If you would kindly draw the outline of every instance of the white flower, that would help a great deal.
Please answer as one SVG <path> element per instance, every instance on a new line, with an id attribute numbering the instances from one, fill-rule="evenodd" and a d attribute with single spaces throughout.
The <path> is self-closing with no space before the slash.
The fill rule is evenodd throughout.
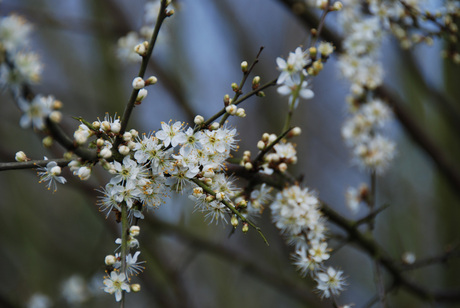
<path id="1" fill-rule="evenodd" d="M 82 277 L 77 275 L 73 275 L 63 282 L 61 286 L 61 293 L 66 302 L 72 305 L 77 305 L 83 303 L 88 297 L 88 291 L 86 287 L 86 283 Z"/>
<path id="2" fill-rule="evenodd" d="M 332 295 L 339 295 L 342 290 L 344 289 L 345 283 L 342 270 L 337 271 L 333 268 L 329 267 L 326 271 L 317 273 L 315 279 L 316 282 L 318 283 L 317 288 L 322 294 L 320 296 L 328 298 Z"/>
<path id="3" fill-rule="evenodd" d="M 28 36 L 32 30 L 32 26 L 23 18 L 14 14 L 7 17 L 2 17 L 0 20 L 0 44 L 9 52 L 13 52 L 17 50 L 26 46 L 28 42 Z"/>
<path id="4" fill-rule="evenodd" d="M 35 129 L 41 130 L 45 128 L 45 119 L 51 112 L 54 99 L 51 95 L 46 97 L 39 95 L 37 95 L 30 103 L 22 99 L 18 99 L 18 106 L 24 113 L 20 120 L 20 126 L 23 128 L 27 128 L 32 125 Z"/>
<path id="5" fill-rule="evenodd" d="M 284 84 L 287 80 L 292 78 L 293 75 L 299 74 L 309 62 L 305 56 L 305 52 L 303 51 L 301 47 L 297 47 L 295 52 L 290 52 L 289 56 L 287 61 L 279 57 L 275 60 L 281 73 L 279 77 L 278 76 L 277 84 Z"/>
<path id="6" fill-rule="evenodd" d="M 155 135 L 158 139 L 162 140 L 165 147 L 167 147 L 171 144 L 172 147 L 174 147 L 181 143 L 185 142 L 186 138 L 184 133 L 182 132 L 181 132 L 183 124 L 179 121 L 177 121 L 171 126 L 165 123 L 166 122 L 161 122 L 161 125 L 162 129 L 158 131 Z"/>
<path id="7" fill-rule="evenodd" d="M 105 286 L 104 291 L 110 294 L 114 294 L 115 292 L 115 297 L 117 302 L 121 301 L 122 297 L 122 291 L 130 292 L 130 287 L 128 283 L 126 281 L 126 277 L 125 273 L 120 273 L 119 275 L 116 271 L 112 271 L 110 274 L 103 282 Z"/>
<path id="8" fill-rule="evenodd" d="M 129 275 L 136 275 L 140 273 L 144 270 L 145 267 L 140 264 L 142 264 L 146 262 L 144 261 L 139 261 L 138 263 L 137 259 L 139 255 L 142 252 L 138 251 L 133 255 L 129 254 L 126 257 L 126 270 Z"/>
<path id="9" fill-rule="evenodd" d="M 57 189 L 56 181 L 62 184 L 66 184 L 66 179 L 62 176 L 60 176 L 61 172 L 61 168 L 59 167 L 55 161 L 50 161 L 52 162 L 47 163 L 46 167 L 41 167 L 36 170 L 38 170 L 38 174 L 40 178 L 39 183 L 46 182 L 48 182 L 47 187 L 50 191 L 52 187 L 54 193 Z M 48 160 L 47 156 L 44 160 Z"/>
<path id="10" fill-rule="evenodd" d="M 299 96 L 305 99 L 310 99 L 314 97 L 314 92 L 310 89 L 307 88 L 308 82 L 305 80 L 301 82 L 299 81 L 301 80 L 299 75 L 295 75 L 285 80 L 282 86 L 278 87 L 277 92 L 283 95 L 290 95 L 290 99 L 291 101 L 295 95 L 296 97 L 294 104 L 293 103 L 294 107 L 297 107 L 299 98 Z"/>

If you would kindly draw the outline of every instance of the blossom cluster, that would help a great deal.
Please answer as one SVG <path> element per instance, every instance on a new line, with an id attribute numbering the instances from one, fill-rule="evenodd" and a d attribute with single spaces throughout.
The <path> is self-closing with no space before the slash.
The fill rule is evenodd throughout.
<path id="1" fill-rule="evenodd" d="M 271 211 L 274 223 L 288 239 L 289 243 L 295 245 L 294 263 L 303 276 L 310 274 L 317 283 L 317 288 L 325 298 L 332 295 L 337 295 L 343 290 L 345 282 L 341 271 L 337 271 L 331 267 L 325 267 L 324 262 L 330 258 L 330 250 L 326 241 L 327 235 L 326 220 L 320 210 L 320 203 L 315 193 L 308 189 L 293 185 L 278 192 L 274 201 L 270 206 Z"/>
<path id="2" fill-rule="evenodd" d="M 35 53 L 26 50 L 30 42 L 30 35 L 32 31 L 32 27 L 23 17 L 14 14 L 0 18 L 0 88 L 8 87 L 15 95 L 19 95 L 20 87 L 23 84 L 32 84 L 39 81 L 42 70 L 42 65 L 38 57 Z"/>

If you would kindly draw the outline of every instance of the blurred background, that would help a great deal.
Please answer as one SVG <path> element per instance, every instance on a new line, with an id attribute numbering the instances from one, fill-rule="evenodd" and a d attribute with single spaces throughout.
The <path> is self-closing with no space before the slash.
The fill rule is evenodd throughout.
<path id="1" fill-rule="evenodd" d="M 268 248 L 254 230 L 242 235 L 240 230 L 229 236 L 232 227 L 206 223 L 201 213 L 195 212 L 193 202 L 180 195 L 171 197 L 157 211 L 150 211 L 141 225 L 140 247 L 146 270 L 135 279 L 142 285 L 142 292 L 127 296 L 127 307 L 332 307 L 328 300 L 321 301 L 313 291 L 315 285 L 309 277 L 302 280 L 291 263 L 290 250 L 272 223 L 268 210 L 257 221 L 271 244 Z M 41 294 L 51 299 L 55 307 L 119 307 L 113 296 L 103 293 L 104 257 L 114 252 L 120 229 L 110 216 L 108 220 L 96 205 L 99 187 L 105 185 L 108 178 L 103 169 L 96 169 L 89 181 L 80 183 L 67 169 L 64 173 L 69 182 L 53 194 L 40 184 L 33 169 L 0 172 L 0 307 L 25 307 L 32 297 Z M 265 46 L 254 72 L 266 82 L 278 77 L 275 61 L 277 56 L 287 57 L 288 53 L 307 41 L 309 30 L 281 1 L 273 0 L 181 0 L 175 2 L 176 15 L 166 20 L 147 75 L 156 75 L 159 80 L 142 104 L 134 110 L 129 126 L 143 132 L 158 130 L 161 121 L 177 120 L 192 123 L 194 115 L 200 114 L 207 118 L 222 108 L 222 96 L 231 93 L 231 83 L 241 81 L 240 62 L 246 60 L 251 63 L 261 46 Z M 138 71 L 139 63 L 123 63 L 116 56 L 117 39 L 142 26 L 145 1 L 98 0 L 3 0 L 0 4 L 1 17 L 13 13 L 21 15 L 35 25 L 31 49 L 38 53 L 44 65 L 41 83 L 33 87 L 36 93 L 53 95 L 64 103 L 63 127 L 70 133 L 79 125 L 71 116 L 80 116 L 91 122 L 106 115 L 122 114 L 131 90 L 131 81 Z M 378 191 L 377 205 L 391 205 L 377 219 L 375 236 L 392 257 L 399 259 L 404 252 L 411 252 L 421 259 L 442 254 L 446 247 L 459 244 L 458 220 L 460 216 L 459 193 L 438 169 L 436 162 L 407 134 L 403 125 L 395 120 L 386 133 L 397 141 L 398 155 L 389 171 L 377 180 Z M 346 218 L 359 219 L 367 214 L 366 208 L 353 215 L 344 204 L 347 187 L 369 182 L 369 176 L 351 163 L 349 151 L 342 141 L 340 130 L 347 113 L 345 99 L 349 86 L 339 74 L 333 57 L 318 77 L 313 78 L 314 99 L 300 102 L 292 122 L 304 132 L 296 139 L 299 162 L 291 171 L 294 176 L 304 176 L 303 185 L 317 191 L 321 199 Z M 432 47 L 419 46 L 411 52 L 401 50 L 397 42 L 389 37 L 384 44 L 385 83 L 402 98 L 403 106 L 450 163 L 453 170 L 460 170 L 460 149 L 458 119 L 460 108 L 459 68 L 439 57 L 443 42 L 437 40 Z M 270 87 L 263 99 L 254 97 L 244 103 L 247 115 L 244 119 L 230 119 L 229 125 L 237 127 L 240 150 L 235 156 L 241 156 L 244 150 L 256 151 L 256 143 L 264 132 L 280 133 L 287 110 L 287 100 Z M 20 111 L 5 91 L 0 94 L 0 158 L 2 162 L 14 161 L 14 154 L 20 149 L 33 159 L 60 157 L 64 150 L 57 145 L 50 149 L 43 149 L 40 136 L 19 127 Z M 355 247 L 348 245 L 336 250 L 327 263 L 344 271 L 348 285 L 338 302 L 362 307 L 376 294 L 371 259 Z M 448 262 L 411 272 L 411 277 L 422 285 L 437 289 L 459 286 L 460 261 L 453 259 Z M 388 307 L 434 307 L 405 292 L 388 295 Z M 343 231 L 331 224 L 331 234 L 346 235 Z M 334 14 L 330 14 L 327 23 L 334 30 Z M 332 248 L 340 241 L 331 240 Z"/>

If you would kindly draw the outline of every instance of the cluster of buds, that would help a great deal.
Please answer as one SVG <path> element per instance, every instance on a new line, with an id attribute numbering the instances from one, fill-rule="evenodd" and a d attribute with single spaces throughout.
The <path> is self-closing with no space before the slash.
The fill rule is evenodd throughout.
<path id="1" fill-rule="evenodd" d="M 145 80 L 140 77 L 137 77 L 133 79 L 132 85 L 134 90 L 138 90 L 138 92 L 135 103 L 136 105 L 140 105 L 145 98 L 147 97 L 148 93 L 148 91 L 144 88 L 147 86 L 156 84 L 158 81 L 156 77 L 154 76 L 150 76 L 149 78 Z"/>

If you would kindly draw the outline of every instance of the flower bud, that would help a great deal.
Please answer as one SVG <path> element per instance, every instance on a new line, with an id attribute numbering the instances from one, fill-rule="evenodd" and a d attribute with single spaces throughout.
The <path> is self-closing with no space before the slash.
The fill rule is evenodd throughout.
<path id="1" fill-rule="evenodd" d="M 200 115 L 197 115 L 196 117 L 195 115 L 194 122 L 196 125 L 200 125 L 204 122 L 204 118 Z"/>
<path id="2" fill-rule="evenodd" d="M 310 47 L 308 51 L 309 51 L 310 57 L 313 59 L 315 59 L 317 55 L 317 48 L 313 46 L 314 47 Z"/>
<path id="3" fill-rule="evenodd" d="M 133 79 L 132 85 L 134 89 L 138 90 L 144 87 L 145 85 L 145 84 L 144 80 L 140 77 L 137 77 Z"/>
<path id="4" fill-rule="evenodd" d="M 293 136 L 299 136 L 301 133 L 301 128 L 299 127 L 294 127 L 291 131 Z"/>
<path id="5" fill-rule="evenodd" d="M 140 291 L 141 289 L 141 288 L 140 284 L 131 284 L 130 287 L 131 291 L 135 293 Z"/>
<path id="6" fill-rule="evenodd" d="M 43 138 L 42 143 L 44 147 L 51 147 L 53 143 L 53 138 L 50 136 L 46 136 L 48 137 Z"/>
<path id="7" fill-rule="evenodd" d="M 237 92 L 239 90 L 239 86 L 235 83 L 232 83 L 231 86 L 233 91 Z"/>
<path id="8" fill-rule="evenodd" d="M 257 147 L 259 150 L 263 150 L 265 148 L 265 144 L 261 139 L 259 142 L 258 140 Z"/>
<path id="9" fill-rule="evenodd" d="M 127 145 L 130 150 L 134 150 L 136 147 L 136 143 L 132 141 L 129 141 Z"/>
<path id="10" fill-rule="evenodd" d="M 96 142 L 97 147 L 101 147 L 104 146 L 105 142 L 103 138 L 98 138 Z"/>
<path id="11" fill-rule="evenodd" d="M 102 149 L 99 154 L 100 154 L 101 157 L 105 159 L 110 159 L 108 158 L 112 157 L 112 151 L 106 147 Z"/>
<path id="12" fill-rule="evenodd" d="M 119 145 L 118 151 L 121 155 L 125 156 L 129 154 L 130 150 L 127 146 L 123 145 L 121 145 L 120 147 Z"/>
<path id="13" fill-rule="evenodd" d="M 244 73 L 246 73 L 248 70 L 248 63 L 247 61 L 243 61 L 242 63 L 241 61 L 241 68 Z"/>
<path id="14" fill-rule="evenodd" d="M 130 227 L 129 232 L 132 237 L 135 237 L 139 235 L 140 231 L 140 227 L 136 225 L 134 225 Z"/>
<path id="15" fill-rule="evenodd" d="M 25 152 L 21 151 L 18 151 L 15 155 L 15 160 L 19 162 L 24 162 L 28 160 L 29 160 L 26 155 Z"/>
<path id="16" fill-rule="evenodd" d="M 132 129 L 128 132 L 130 132 L 133 138 L 133 139 L 138 137 L 139 134 L 137 130 L 133 129 Z"/>
<path id="17" fill-rule="evenodd" d="M 235 105 L 230 105 L 225 108 L 227 113 L 231 115 L 235 115 L 237 110 L 237 106 Z"/>
<path id="18" fill-rule="evenodd" d="M 268 141 L 270 144 L 274 142 L 277 138 L 278 137 L 274 134 L 270 134 Z"/>
<path id="19" fill-rule="evenodd" d="M 233 215 L 231 219 L 231 222 L 232 226 L 236 228 L 237 227 L 239 222 L 238 223 L 238 219 L 236 215 Z"/>
<path id="20" fill-rule="evenodd" d="M 93 128 L 97 130 L 100 129 L 101 125 L 102 124 L 98 121 L 94 121 L 92 124 Z"/>
<path id="21" fill-rule="evenodd" d="M 238 108 L 236 111 L 235 115 L 242 118 L 246 117 L 246 114 L 244 109 L 242 108 Z"/>
<path id="22" fill-rule="evenodd" d="M 336 1 L 333 5 L 332 8 L 333 10 L 338 11 L 342 10 L 343 6 L 343 5 L 340 1 Z"/>
<path id="23" fill-rule="evenodd" d="M 61 109 L 63 107 L 63 103 L 59 100 L 54 100 L 52 104 L 52 109 L 55 110 Z"/>
<path id="24" fill-rule="evenodd" d="M 52 122 L 56 123 L 60 123 L 62 119 L 62 113 L 59 111 L 52 111 L 49 116 L 49 118 Z"/>
<path id="25" fill-rule="evenodd" d="M 134 47 L 134 51 L 138 54 L 142 56 L 145 56 L 147 52 L 146 48 L 145 48 L 144 44 L 139 44 Z"/>
<path id="26" fill-rule="evenodd" d="M 151 85 L 153 85 L 157 83 L 158 81 L 158 79 L 154 76 L 150 76 L 145 82 L 145 84 L 146 86 Z"/>
<path id="27" fill-rule="evenodd" d="M 253 167 L 252 163 L 248 162 L 247 161 L 244 165 L 245 169 L 247 170 L 251 170 Z"/>
<path id="28" fill-rule="evenodd" d="M 213 122 L 210 127 L 210 130 L 217 130 L 220 126 L 221 125 L 217 122 Z"/>
<path id="29" fill-rule="evenodd" d="M 265 142 L 267 142 L 270 136 L 270 134 L 266 133 L 265 132 L 262 136 L 262 139 L 261 140 Z"/>
<path id="30" fill-rule="evenodd" d="M 279 164 L 278 168 L 280 171 L 280 172 L 284 173 L 287 169 L 287 164 L 283 162 L 284 163 Z"/>
<path id="31" fill-rule="evenodd" d="M 259 77 L 261 76 L 255 76 L 252 81 L 252 88 L 255 89 L 259 87 L 261 78 Z"/>
<path id="32" fill-rule="evenodd" d="M 116 257 L 112 255 L 107 255 L 105 258 L 105 264 L 109 266 L 114 265 L 116 262 Z"/>
<path id="33" fill-rule="evenodd" d="M 143 89 L 140 89 L 137 96 L 136 101 L 138 104 L 144 100 L 148 94 L 148 92 L 145 88 L 141 88 Z"/>
<path id="34" fill-rule="evenodd" d="M 229 106 L 227 105 L 231 104 L 231 99 L 229 95 L 227 94 L 225 94 L 223 99 L 225 106 Z"/>
<path id="35" fill-rule="evenodd" d="M 249 227 L 248 223 L 243 223 L 242 232 L 247 233 L 249 229 Z"/>
<path id="36" fill-rule="evenodd" d="M 131 133 L 127 132 L 126 131 L 123 135 L 123 140 L 127 142 L 131 140 L 132 140 L 132 136 Z"/>

